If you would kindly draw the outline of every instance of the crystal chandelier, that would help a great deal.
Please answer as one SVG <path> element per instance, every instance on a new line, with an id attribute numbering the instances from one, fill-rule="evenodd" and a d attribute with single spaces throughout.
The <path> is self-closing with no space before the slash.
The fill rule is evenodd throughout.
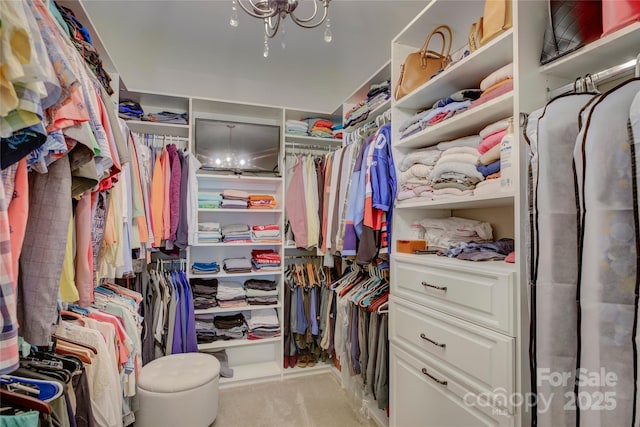
<path id="1" fill-rule="evenodd" d="M 280 28 L 282 48 L 286 46 L 285 35 L 284 21 L 288 15 L 294 23 L 303 28 L 316 28 L 326 21 L 326 26 L 324 34 L 324 39 L 327 43 L 331 42 L 332 38 L 330 19 L 327 17 L 329 4 L 331 0 L 313 0 L 314 8 L 313 14 L 307 18 L 299 18 L 294 13 L 299 4 L 299 0 L 232 0 L 232 12 L 230 22 L 231 27 L 238 27 L 239 23 L 238 18 L 238 4 L 248 14 L 259 19 L 263 19 L 265 30 L 263 55 L 267 58 L 269 51 L 268 39 L 274 37 Z M 317 19 L 319 14 L 320 6 L 322 7 L 322 14 L 321 18 Z M 246 1 L 250 5 L 245 5 Z"/>

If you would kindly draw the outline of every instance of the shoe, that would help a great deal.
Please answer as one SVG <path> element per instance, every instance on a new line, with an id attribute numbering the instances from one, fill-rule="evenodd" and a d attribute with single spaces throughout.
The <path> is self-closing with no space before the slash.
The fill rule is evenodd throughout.
<path id="1" fill-rule="evenodd" d="M 289 356 L 289 365 L 288 367 L 292 368 L 296 367 L 297 359 L 297 357 L 295 356 Z"/>
<path id="2" fill-rule="evenodd" d="M 306 357 L 308 357 L 307 361 L 307 365 L 308 367 L 312 367 L 316 365 L 317 361 L 316 357 L 312 354 L 310 354 Z"/>
<path id="3" fill-rule="evenodd" d="M 290 361 L 290 356 L 284 356 L 283 362 L 283 366 L 285 369 L 289 367 Z"/>
<path id="4" fill-rule="evenodd" d="M 306 355 L 304 353 L 297 358 L 297 366 L 303 368 L 307 367 L 308 360 Z"/>

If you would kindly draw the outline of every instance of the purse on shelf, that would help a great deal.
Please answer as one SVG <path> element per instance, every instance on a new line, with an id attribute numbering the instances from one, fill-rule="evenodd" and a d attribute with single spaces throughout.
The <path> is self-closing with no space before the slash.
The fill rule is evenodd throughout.
<path id="1" fill-rule="evenodd" d="M 483 17 L 481 19 L 480 24 L 482 28 L 481 39 L 481 45 L 485 44 L 508 29 L 512 27 L 512 5 L 511 0 L 485 0 Z"/>
<path id="2" fill-rule="evenodd" d="M 396 100 L 400 99 L 429 80 L 433 76 L 448 65 L 451 61 L 450 55 L 452 40 L 452 33 L 450 28 L 445 25 L 440 25 L 433 30 L 427 37 L 420 51 L 409 54 L 402 65 L 400 71 L 400 76 L 396 85 L 394 95 Z M 430 42 L 435 34 L 442 38 L 442 47 L 439 53 L 429 49 Z"/>
<path id="3" fill-rule="evenodd" d="M 598 1 L 563 0 L 547 0 L 548 14 L 544 36 L 543 49 L 540 60 L 540 64 L 546 64 L 583 46 L 599 38 L 602 31 L 602 2 Z"/>
<path id="4" fill-rule="evenodd" d="M 481 45 L 482 33 L 483 18 L 481 17 L 477 23 L 473 23 L 470 28 L 469 33 L 469 52 L 473 52 L 477 50 Z"/>

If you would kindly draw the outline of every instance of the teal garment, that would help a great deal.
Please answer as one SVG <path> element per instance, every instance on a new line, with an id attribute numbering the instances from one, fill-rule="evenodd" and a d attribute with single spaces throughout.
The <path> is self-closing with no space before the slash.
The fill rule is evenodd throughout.
<path id="1" fill-rule="evenodd" d="M 4 415 L 0 417 L 0 427 L 38 427 L 39 417 L 39 412 L 35 411 L 30 411 L 25 413 L 17 415 Z"/>
<path id="2" fill-rule="evenodd" d="M 54 1 L 50 1 L 49 4 L 49 10 L 51 14 L 60 25 L 62 28 L 66 33 L 68 37 L 68 38 L 72 38 L 68 25 L 64 20 L 62 16 L 56 6 Z"/>

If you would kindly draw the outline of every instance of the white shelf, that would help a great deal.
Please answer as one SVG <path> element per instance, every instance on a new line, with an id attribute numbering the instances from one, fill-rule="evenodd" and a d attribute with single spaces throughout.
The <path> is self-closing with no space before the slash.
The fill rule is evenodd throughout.
<path id="1" fill-rule="evenodd" d="M 593 74 L 634 59 L 640 52 L 640 22 L 636 22 L 591 43 L 571 53 L 541 67 L 540 71 L 544 74 L 560 77 L 572 80 L 588 73 Z"/>
<path id="2" fill-rule="evenodd" d="M 189 125 L 153 122 L 136 120 L 127 120 L 126 123 L 130 130 L 134 132 L 167 135 L 171 135 L 183 137 L 189 137 Z"/>
<path id="3" fill-rule="evenodd" d="M 219 278 L 244 277 L 265 276 L 278 275 L 282 274 L 282 270 L 276 271 L 254 271 L 247 273 L 228 273 L 221 271 L 215 274 L 196 274 L 190 273 L 189 278 L 200 278 L 204 279 Z"/>
<path id="4" fill-rule="evenodd" d="M 342 139 L 328 138 L 317 137 L 311 136 L 305 136 L 289 134 L 285 134 L 285 141 L 290 142 L 304 144 L 325 144 L 330 146 L 341 145 L 342 143 Z"/>
<path id="5" fill-rule="evenodd" d="M 205 350 L 220 349 L 264 344 L 275 343 L 282 341 L 282 337 L 276 337 L 272 338 L 267 338 L 254 340 L 244 339 L 239 339 L 225 340 L 215 341 L 211 343 L 203 344 L 199 344 L 198 347 L 199 350 Z"/>
<path id="6" fill-rule="evenodd" d="M 408 200 L 398 202 L 395 207 L 397 209 L 434 208 L 445 209 L 457 209 L 480 208 L 504 206 L 508 206 L 513 205 L 515 198 L 515 194 L 511 191 L 497 194 L 461 196 L 458 197 L 454 196 L 438 200 L 427 200 L 423 199 L 416 201 Z"/>
<path id="7" fill-rule="evenodd" d="M 199 170 L 196 175 L 198 180 L 214 180 L 222 182 L 228 182 L 252 184 L 278 184 L 282 182 L 282 177 L 260 176 L 244 175 L 224 174 L 202 170 Z"/>
<path id="8" fill-rule="evenodd" d="M 374 110 L 369 112 L 367 119 L 355 124 L 348 127 L 343 130 L 345 133 L 352 132 L 363 126 L 365 124 L 375 119 L 378 115 L 383 113 L 390 108 L 391 104 L 391 98 L 390 98 Z"/>
<path id="9" fill-rule="evenodd" d="M 516 264 L 508 263 L 504 261 L 487 261 L 477 262 L 464 260 L 431 254 L 425 255 L 417 255 L 394 252 L 390 255 L 391 259 L 397 262 L 405 262 L 420 265 L 431 265 L 443 268 L 453 269 L 471 272 L 479 272 L 483 270 L 488 272 L 509 273 L 513 273 L 517 272 Z"/>
<path id="10" fill-rule="evenodd" d="M 260 213 L 264 214 L 265 213 L 282 213 L 282 209 L 256 209 L 246 208 L 248 209 L 236 208 L 231 209 L 229 208 L 199 208 L 197 212 L 205 212 L 228 213 Z"/>
<path id="11" fill-rule="evenodd" d="M 296 366 L 293 368 L 286 368 L 283 372 L 285 376 L 292 377 L 309 375 L 314 374 L 318 374 L 326 372 L 330 372 L 333 365 L 333 361 L 334 360 L 330 359 L 326 362 L 318 361 L 315 366 L 311 367 L 302 367 Z"/>
<path id="12" fill-rule="evenodd" d="M 222 242 L 217 243 L 198 243 L 191 246 L 194 247 L 225 247 L 229 246 L 240 247 L 265 247 L 278 246 L 282 246 L 282 242 L 276 243 L 268 243 L 258 242 L 244 243 Z"/>
<path id="13" fill-rule="evenodd" d="M 277 309 L 281 308 L 281 304 L 277 304 L 273 305 L 250 305 L 243 307 L 234 307 L 226 308 L 216 307 L 208 309 L 194 309 L 195 315 L 208 314 L 214 314 L 234 312 L 247 311 L 252 311 L 262 309 L 266 309 L 270 308 Z"/>
<path id="14" fill-rule="evenodd" d="M 428 127 L 422 131 L 403 139 L 401 139 L 393 146 L 396 148 L 418 148 L 431 146 L 440 142 L 475 134 L 487 125 L 491 123 L 513 115 L 513 92 L 509 92 L 487 102 L 478 107 L 463 112 L 433 126 Z"/>
<path id="15" fill-rule="evenodd" d="M 230 367 L 234 372 L 234 376 L 231 378 L 220 377 L 220 383 L 222 385 L 231 384 L 237 382 L 246 382 L 262 378 L 275 377 L 280 375 L 282 370 L 278 363 L 274 361 L 264 362 L 245 365 L 231 366 Z"/>
<path id="16" fill-rule="evenodd" d="M 513 28 L 502 34 L 440 74 L 425 83 L 395 103 L 395 107 L 399 108 L 416 110 L 425 107 L 430 106 L 439 99 L 447 96 L 459 90 L 470 88 L 478 88 L 481 80 L 494 71 L 513 61 Z"/>

